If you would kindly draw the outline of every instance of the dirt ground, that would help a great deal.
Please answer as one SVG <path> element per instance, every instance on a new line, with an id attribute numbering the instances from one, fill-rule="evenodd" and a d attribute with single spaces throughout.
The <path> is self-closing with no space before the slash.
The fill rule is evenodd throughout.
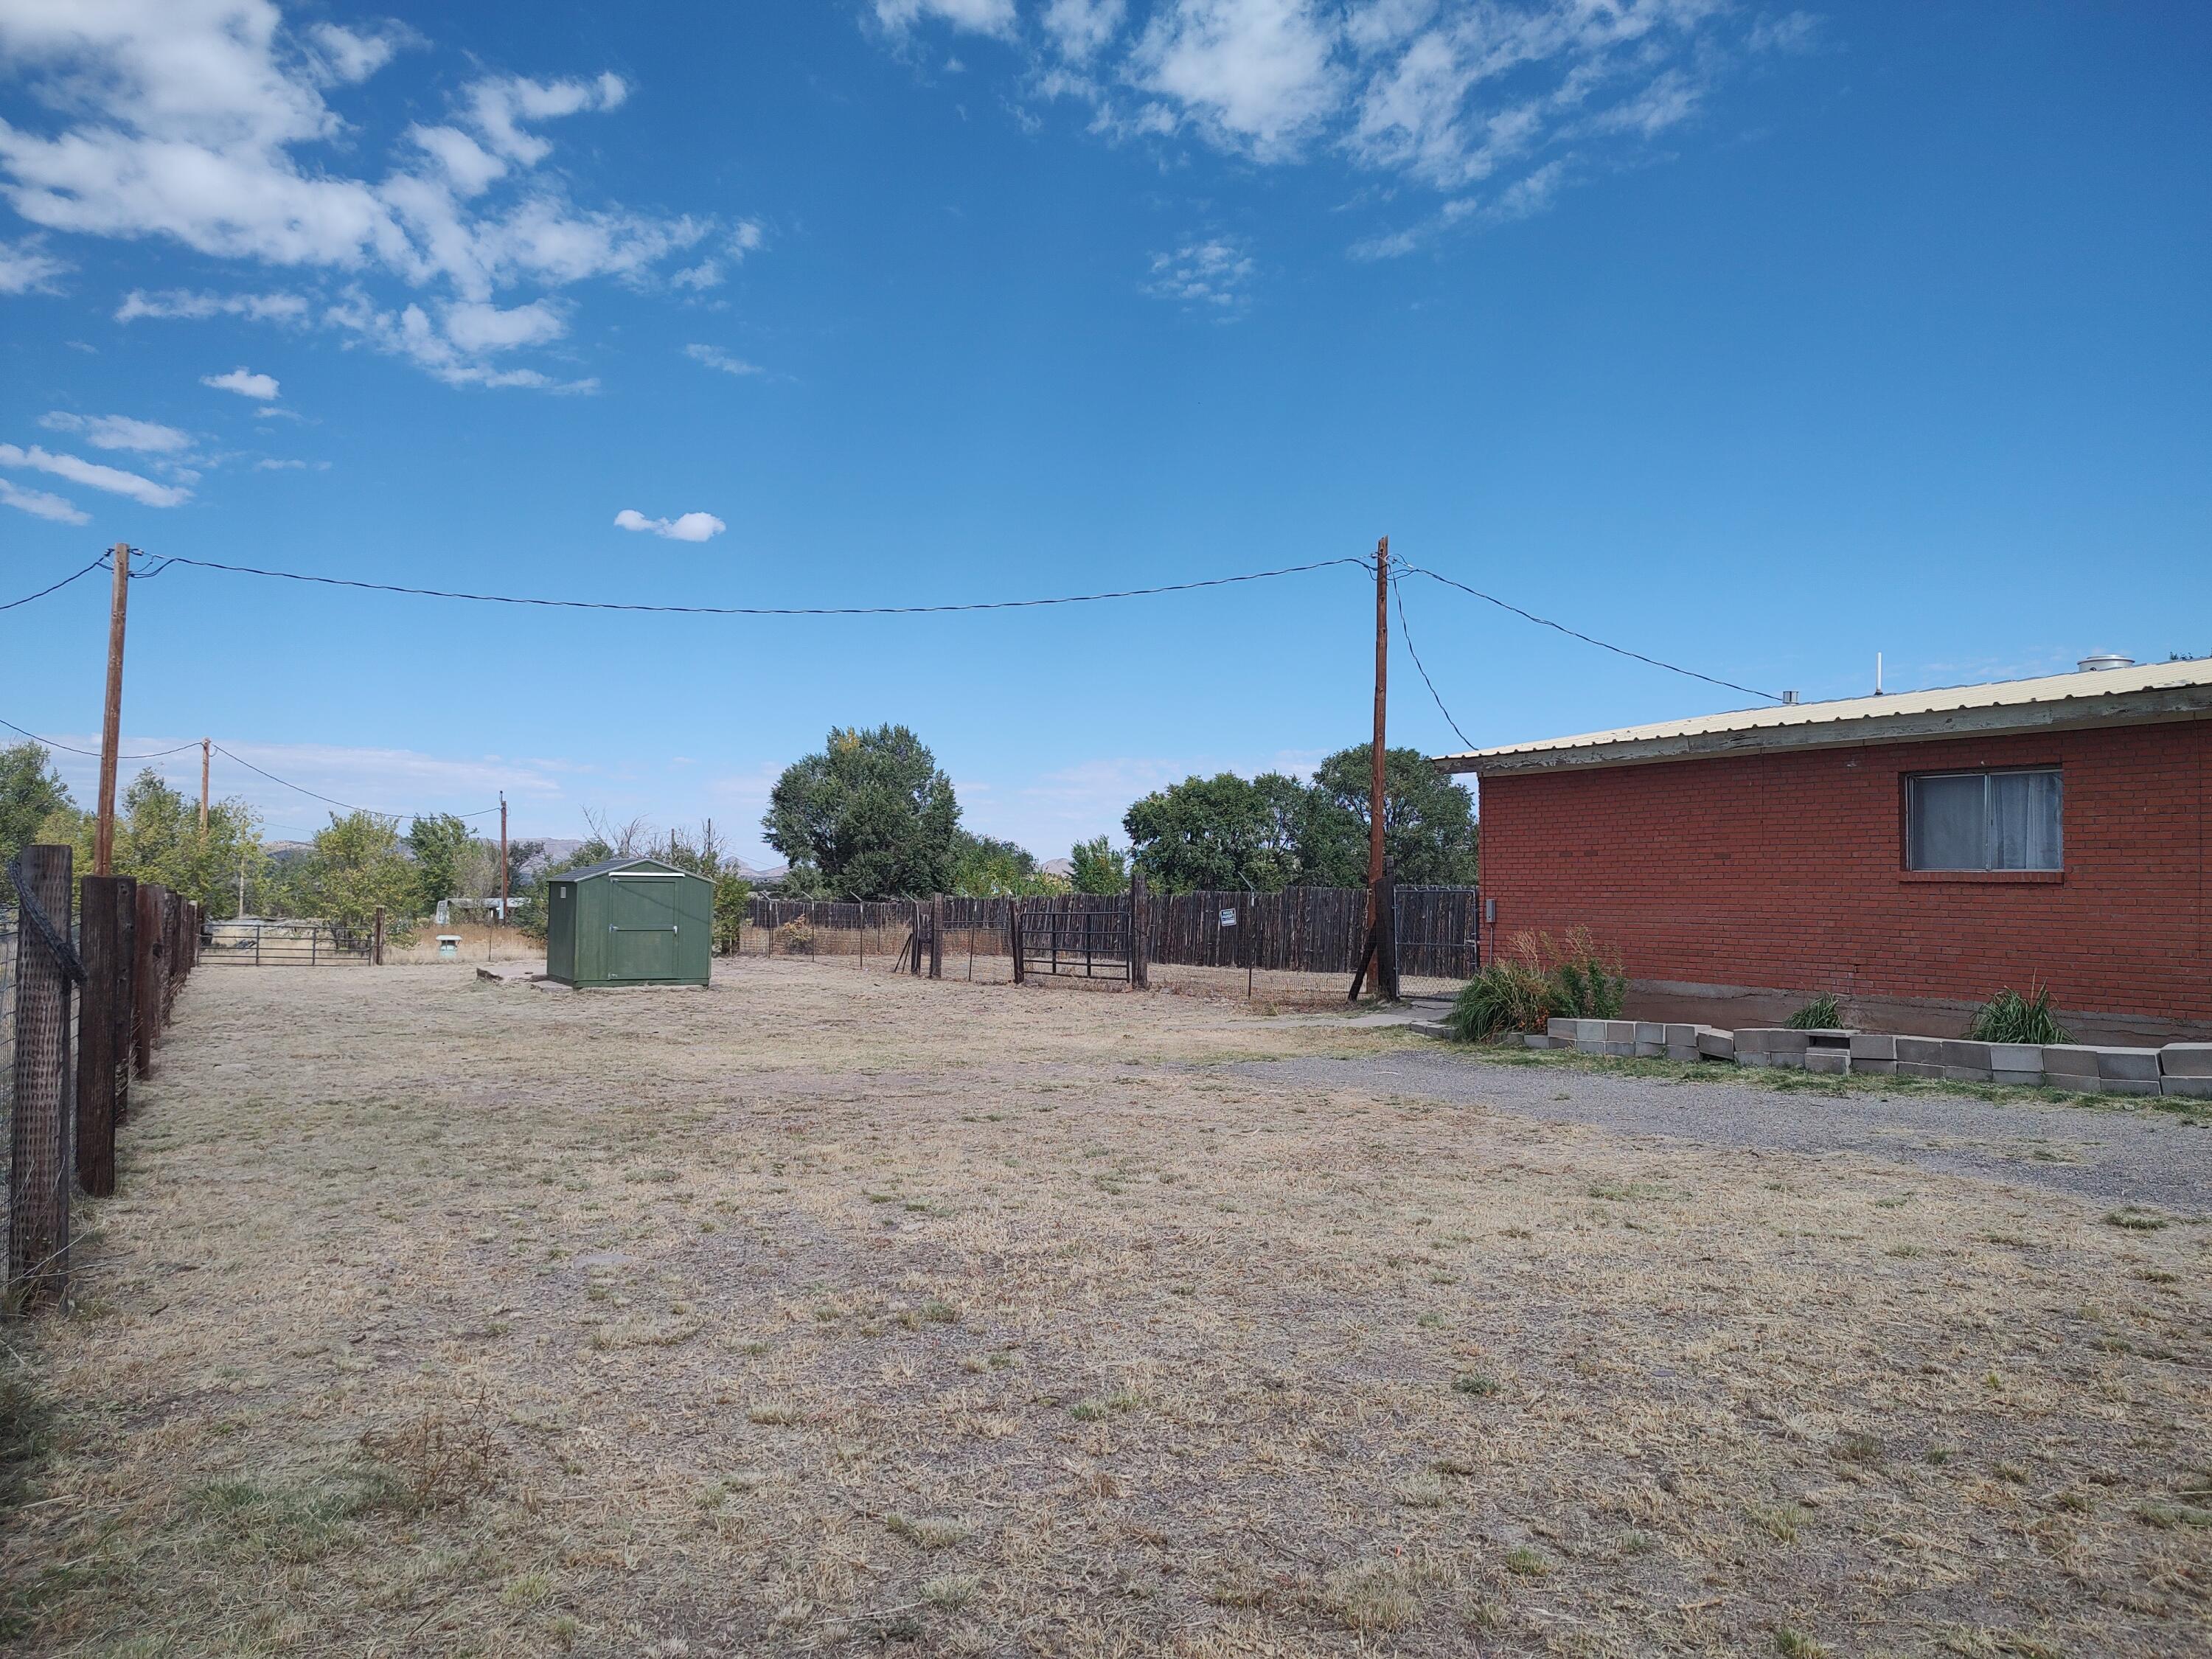
<path id="1" fill-rule="evenodd" d="M 750 959 L 722 964 L 714 990 L 582 994 L 480 982 L 467 965 L 199 974 L 125 1136 L 120 1196 L 88 1210 L 74 1312 L 0 1330 L 13 1463 L 0 1483 L 0 1633 L 36 1654 L 1172 1654 L 2095 1656 L 2205 1652 L 2212 1609 L 2212 1406 L 2207 1273 L 2212 1226 L 1856 1155 L 1703 1147 L 1352 1085 L 1269 1081 L 1238 1061 L 1399 1053 L 1421 1039 L 1196 996 L 944 983 Z"/>

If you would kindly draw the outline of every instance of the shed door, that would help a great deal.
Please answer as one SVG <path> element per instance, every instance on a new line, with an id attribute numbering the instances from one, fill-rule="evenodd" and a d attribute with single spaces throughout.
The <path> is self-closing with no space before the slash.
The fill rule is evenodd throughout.
<path id="1" fill-rule="evenodd" d="M 680 920 L 676 907 L 683 877 L 677 875 L 616 875 L 610 877 L 608 978 L 611 981 L 657 981 L 678 978 L 678 941 Z"/>

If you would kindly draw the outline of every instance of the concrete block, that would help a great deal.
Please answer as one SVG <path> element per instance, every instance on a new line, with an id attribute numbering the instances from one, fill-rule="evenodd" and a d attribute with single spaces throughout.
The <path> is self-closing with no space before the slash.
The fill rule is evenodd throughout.
<path id="1" fill-rule="evenodd" d="M 1804 1069 L 1807 1063 L 1806 1052 L 1769 1051 L 1765 1057 L 1770 1066 L 1788 1069 Z"/>
<path id="2" fill-rule="evenodd" d="M 2099 1077 L 2106 1081 L 2120 1080 L 2130 1081 L 2157 1080 L 2160 1076 L 2160 1050 L 2153 1048 L 2099 1046 L 2097 1049 Z"/>
<path id="3" fill-rule="evenodd" d="M 1947 1066 L 1963 1066 L 1987 1071 L 1992 1067 L 1991 1045 L 1986 1042 L 1964 1039 L 1948 1039 L 1943 1041 L 1941 1059 Z"/>
<path id="4" fill-rule="evenodd" d="M 2032 1072 L 2039 1074 L 2043 1070 L 2041 1045 L 2024 1044 L 1991 1043 L 1987 1045 L 1990 1052 L 1989 1064 L 1993 1073 Z"/>
<path id="5" fill-rule="evenodd" d="M 1894 1062 L 1896 1076 L 1924 1079 L 1942 1079 L 1944 1075 L 1944 1068 L 1941 1064 L 1909 1060 L 1900 1059 Z"/>
<path id="6" fill-rule="evenodd" d="M 2041 1087 L 2044 1075 L 2040 1070 L 2016 1070 L 2002 1068 L 1991 1068 L 1990 1079 L 1993 1083 L 2014 1086 Z"/>
<path id="7" fill-rule="evenodd" d="M 2099 1074 L 2097 1050 L 2087 1045 L 2068 1044 L 2043 1046 L 2043 1070 L 2055 1079 L 2061 1076 L 2070 1078 L 2082 1077 L 2094 1080 Z M 2063 1086 L 2078 1086 L 2070 1083 Z"/>
<path id="8" fill-rule="evenodd" d="M 1632 1042 L 1607 1042 L 1602 1045 L 1602 1051 L 1607 1056 L 1622 1058 L 1636 1056 L 1638 1045 Z"/>
<path id="9" fill-rule="evenodd" d="M 1553 1038 L 1571 1043 L 1579 1035 L 1580 1022 L 1577 1019 L 1553 1017 L 1547 1021 L 1547 1034 Z"/>
<path id="10" fill-rule="evenodd" d="M 1669 1024 L 1664 1026 L 1664 1042 L 1671 1047 L 1679 1045 L 1694 1047 L 1699 1031 L 1709 1028 L 1690 1024 Z"/>
<path id="11" fill-rule="evenodd" d="M 2169 1078 L 2212 1078 L 2212 1043 L 2172 1043 L 2160 1049 L 2161 1074 Z"/>
<path id="12" fill-rule="evenodd" d="M 1741 1066 L 1749 1067 L 1768 1067 L 1773 1064 L 1773 1057 L 1765 1051 L 1755 1048 L 1738 1050 L 1735 1057 L 1736 1063 Z"/>
<path id="13" fill-rule="evenodd" d="M 1892 1076 L 1896 1074 L 1898 1063 L 1893 1059 L 1869 1058 L 1863 1060 L 1855 1055 L 1851 1059 L 1851 1069 L 1856 1073 L 1874 1075 Z"/>
<path id="14" fill-rule="evenodd" d="M 1985 1084 L 1992 1081 L 1992 1073 L 1988 1068 L 1967 1066 L 1947 1066 L 1939 1068 L 1942 1076 L 1947 1080 L 1957 1082 Z"/>
<path id="15" fill-rule="evenodd" d="M 2161 1092 L 2162 1079 L 2100 1078 L 2098 1081 L 2098 1092 L 2129 1096 L 2156 1096 Z"/>
<path id="16" fill-rule="evenodd" d="M 1450 1028 L 1442 1021 L 1415 1020 L 1409 1023 L 1409 1028 L 1414 1034 L 1436 1038 L 1449 1038 L 1452 1035 Z"/>
<path id="17" fill-rule="evenodd" d="M 1522 1044 L 1525 1048 L 1541 1050 L 1572 1046 L 1568 1042 L 1547 1033 L 1523 1032 L 1518 1035 Z"/>
<path id="18" fill-rule="evenodd" d="M 1701 1058 L 1700 1052 L 1694 1043 L 1678 1043 L 1669 1042 L 1665 1048 L 1665 1056 L 1670 1060 L 1685 1062 L 1694 1062 Z"/>
<path id="19" fill-rule="evenodd" d="M 2161 1093 L 2166 1096 L 2212 1098 L 2212 1076 L 2181 1075 L 2167 1075 L 2161 1079 Z"/>
<path id="20" fill-rule="evenodd" d="M 1810 1047 L 1829 1047 L 1844 1048 L 1847 1051 L 1853 1032 L 1846 1028 L 1814 1028 L 1805 1030 L 1804 1034 Z"/>
<path id="21" fill-rule="evenodd" d="M 1634 1041 L 1640 1044 L 1649 1042 L 1663 1046 L 1667 1041 L 1667 1026 L 1662 1023 L 1644 1022 L 1634 1022 Z"/>
<path id="22" fill-rule="evenodd" d="M 1625 1020 L 1607 1020 L 1597 1023 L 1602 1026 L 1602 1038 L 1606 1042 L 1632 1044 L 1637 1039 L 1636 1022 Z"/>
<path id="23" fill-rule="evenodd" d="M 1895 1037 L 1895 1057 L 1901 1066 L 1908 1062 L 1915 1065 L 1941 1067 L 1943 1063 L 1944 1040 L 1900 1035 Z M 1928 1075 L 1931 1073 L 1900 1072 L 1904 1075 Z"/>
<path id="24" fill-rule="evenodd" d="M 1747 1048 L 1770 1054 L 1802 1055 L 1811 1044 L 1808 1032 L 1784 1028 L 1749 1028 L 1738 1030 L 1734 1033 L 1739 1055 Z"/>
<path id="25" fill-rule="evenodd" d="M 1594 1055 L 1601 1055 L 1606 1052 L 1607 1045 L 1601 1040 L 1577 1038 L 1573 1046 L 1575 1051 L 1580 1054 Z"/>
<path id="26" fill-rule="evenodd" d="M 1803 1058 L 1804 1068 L 1809 1072 L 1838 1075 L 1848 1073 L 1851 1068 L 1851 1057 L 1847 1048 L 1827 1045 L 1810 1047 Z"/>
<path id="27" fill-rule="evenodd" d="M 1893 1034 L 1859 1032 L 1851 1036 L 1849 1050 L 1855 1066 L 1863 1060 L 1881 1060 L 1894 1061 L 1897 1058 L 1897 1039 Z"/>
<path id="28" fill-rule="evenodd" d="M 1650 1042 L 1639 1041 L 1633 1045 L 1634 1056 L 1640 1058 L 1662 1058 L 1666 1056 L 1668 1046 L 1662 1042 Z"/>
<path id="29" fill-rule="evenodd" d="M 1736 1059 L 1737 1052 L 1733 1033 L 1700 1026 L 1696 1041 L 1697 1051 L 1703 1056 L 1718 1059 Z"/>

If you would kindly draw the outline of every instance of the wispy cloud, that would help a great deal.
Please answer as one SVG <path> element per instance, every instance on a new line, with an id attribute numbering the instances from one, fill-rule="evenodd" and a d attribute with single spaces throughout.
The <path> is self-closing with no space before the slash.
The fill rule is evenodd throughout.
<path id="1" fill-rule="evenodd" d="M 536 372 L 489 367 L 493 355 L 544 345 L 564 331 L 541 297 L 510 295 L 519 286 L 551 291 L 601 276 L 649 287 L 665 261 L 719 240 L 726 259 L 759 246 L 757 225 L 578 202 L 550 161 L 554 123 L 621 110 L 633 90 L 612 73 L 545 81 L 493 70 L 462 82 L 438 113 L 402 129 L 380 161 L 331 142 L 374 130 L 337 110 L 399 52 L 430 44 L 404 27 L 290 22 L 273 0 L 207 0 L 166 5 L 135 3 L 71 7 L 0 5 L 0 50 L 37 111 L 0 124 L 0 193 L 21 218 L 47 231 L 128 240 L 164 239 L 212 258 L 297 272 L 312 289 L 327 275 L 343 275 L 349 289 L 336 300 L 292 293 L 133 292 L 120 305 L 118 319 L 234 318 L 299 325 L 314 321 L 412 362 L 451 384 L 574 389 L 576 383 Z M 47 286 L 62 266 L 33 241 L 0 246 L 0 292 Z"/>
<path id="2" fill-rule="evenodd" d="M 39 424 L 49 430 L 78 433 L 96 448 L 160 454 L 180 454 L 192 447 L 191 435 L 178 428 L 159 423 L 117 415 L 88 416 L 65 411 L 52 411 L 40 417 Z"/>
<path id="3" fill-rule="evenodd" d="M 36 445 L 26 448 L 9 443 L 0 443 L 0 466 L 34 469 L 80 485 L 119 495 L 154 507 L 173 507 L 191 499 L 191 490 L 183 487 L 162 484 L 136 473 L 89 461 L 71 454 L 53 453 Z"/>
<path id="4" fill-rule="evenodd" d="M 59 292 L 58 279 L 72 268 L 67 262 L 46 252 L 41 239 L 33 237 L 12 243 L 0 240 L 0 295 L 19 295 Z"/>
<path id="5" fill-rule="evenodd" d="M 674 519 L 650 518 L 634 509 L 624 509 L 617 514 L 613 522 L 617 527 L 634 532 L 648 532 L 664 538 L 701 544 L 726 531 L 726 526 L 720 519 L 704 512 L 688 512 Z"/>
<path id="6" fill-rule="evenodd" d="M 1174 250 L 1153 254 L 1142 291 L 1152 296 L 1205 308 L 1218 317 L 1233 316 L 1244 304 L 1255 266 L 1239 239 L 1218 237 L 1186 242 Z"/>
<path id="7" fill-rule="evenodd" d="M 4 478 L 0 478 L 0 503 L 35 516 L 62 523 L 81 525 L 89 522 L 89 515 L 76 507 L 67 499 L 47 491 L 21 488 Z"/>
<path id="8" fill-rule="evenodd" d="M 279 382 L 267 374 L 253 372 L 241 366 L 230 371 L 203 377 L 202 384 L 214 389 L 225 390 L 255 400 L 272 402 L 279 394 Z"/>
<path id="9" fill-rule="evenodd" d="M 714 370 L 737 376 L 759 375 L 766 372 L 760 367 L 710 344 L 693 343 L 684 347 L 684 354 L 692 360 Z"/>

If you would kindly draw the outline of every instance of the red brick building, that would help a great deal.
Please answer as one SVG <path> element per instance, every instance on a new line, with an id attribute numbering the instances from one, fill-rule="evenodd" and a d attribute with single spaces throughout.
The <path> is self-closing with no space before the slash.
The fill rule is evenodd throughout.
<path id="1" fill-rule="evenodd" d="M 1724 714 L 1439 757 L 1440 769 L 1479 775 L 1484 897 L 1496 903 L 1484 940 L 1492 949 L 1523 930 L 1583 927 L 1621 952 L 1632 981 L 1631 1014 L 1744 1024 L 1773 1023 L 1814 993 L 1834 992 L 1856 1024 L 1955 1036 L 1967 1011 L 2001 988 L 2045 982 L 2077 1037 L 2108 1041 L 2212 1033 L 2212 898 L 2206 872 L 2212 829 L 2212 661 L 2187 661 Z"/>

